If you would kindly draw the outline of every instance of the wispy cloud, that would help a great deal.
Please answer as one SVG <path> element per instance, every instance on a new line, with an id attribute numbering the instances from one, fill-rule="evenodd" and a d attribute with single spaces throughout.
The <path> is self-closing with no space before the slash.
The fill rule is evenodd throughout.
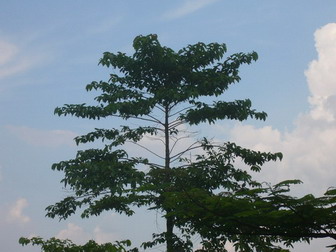
<path id="1" fill-rule="evenodd" d="M 105 232 L 98 226 L 95 227 L 92 233 L 88 232 L 87 232 L 81 227 L 73 223 L 68 223 L 67 228 L 63 229 L 55 236 L 59 239 L 69 239 L 76 243 L 81 244 L 85 244 L 88 240 L 92 239 L 96 241 L 96 242 L 100 244 L 110 242 L 112 242 L 119 239 L 119 238 L 115 233 L 111 233 Z"/>
<path id="2" fill-rule="evenodd" d="M 163 18 L 166 19 L 177 19 L 195 12 L 213 3 L 219 1 L 217 0 L 185 0 L 182 5 L 175 9 L 168 11 L 167 12 L 163 14 Z"/>
<path id="3" fill-rule="evenodd" d="M 17 46 L 6 41 L 0 40 L 0 52 L 1 50 L 0 59 L 0 65 L 6 64 L 7 63 L 13 59 L 18 52 L 18 50 Z"/>
<path id="4" fill-rule="evenodd" d="M 41 130 L 24 126 L 19 126 L 7 125 L 6 128 L 13 134 L 20 139 L 32 145 L 37 146 L 56 147 L 64 145 L 73 146 L 74 142 L 73 139 L 78 135 L 72 131 L 64 130 Z"/>
<path id="5" fill-rule="evenodd" d="M 22 49 L 17 45 L 13 43 L 4 40 L 0 38 L 0 80 L 6 77 L 21 73 L 36 65 L 42 58 L 36 54 L 32 56 L 33 55 L 28 55 L 24 53 Z"/>
<path id="6" fill-rule="evenodd" d="M 19 198 L 15 203 L 11 208 L 10 208 L 8 217 L 9 216 L 8 220 L 18 222 L 24 224 L 29 222 L 30 220 L 31 219 L 27 216 L 23 214 L 23 209 L 27 207 L 28 205 L 28 201 L 24 198 Z"/>

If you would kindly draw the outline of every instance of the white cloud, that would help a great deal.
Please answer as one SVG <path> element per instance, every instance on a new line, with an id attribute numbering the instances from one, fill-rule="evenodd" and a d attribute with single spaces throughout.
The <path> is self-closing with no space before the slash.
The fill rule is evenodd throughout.
<path id="1" fill-rule="evenodd" d="M 80 227 L 72 223 L 67 224 L 67 228 L 60 231 L 56 236 L 56 238 L 61 239 L 69 239 L 75 243 L 79 244 L 83 244 L 87 242 L 88 240 L 92 239 L 92 236 L 84 231 L 83 228 Z"/>
<path id="2" fill-rule="evenodd" d="M 29 222 L 30 220 L 30 218 L 29 217 L 24 215 L 22 210 L 28 206 L 28 201 L 24 198 L 19 198 L 12 207 L 11 206 L 9 211 L 8 218 L 9 216 L 8 220 L 11 221 L 22 223 L 24 224 Z"/>
<path id="3" fill-rule="evenodd" d="M 69 239 L 75 243 L 78 244 L 83 244 L 87 242 L 92 239 L 96 241 L 99 244 L 110 242 L 115 242 L 113 241 L 118 240 L 118 237 L 113 233 L 108 233 L 103 231 L 99 226 L 95 227 L 92 233 L 86 232 L 83 228 L 72 223 L 69 223 L 66 229 L 61 230 L 56 236 L 56 238 L 61 239 Z"/>
<path id="4" fill-rule="evenodd" d="M 318 58 L 312 61 L 305 73 L 311 95 L 309 98 L 309 102 L 313 107 L 311 114 L 314 119 L 323 119 L 329 121 L 334 121 L 336 110 L 334 105 L 336 105 L 336 55 L 336 23 L 330 23 L 317 30 L 314 35 L 316 40 L 315 46 L 318 54 Z"/>
<path id="5" fill-rule="evenodd" d="M 119 237 L 114 233 L 110 233 L 104 232 L 101 228 L 97 226 L 94 230 L 93 234 L 94 238 L 95 241 L 100 244 L 110 242 L 112 242 L 119 239 Z"/>
<path id="6" fill-rule="evenodd" d="M 13 134 L 20 139 L 32 145 L 38 146 L 57 147 L 62 145 L 66 145 L 73 146 L 74 142 L 73 139 L 78 135 L 72 131 L 62 130 L 40 130 L 23 126 L 19 126 L 7 125 L 6 128 Z"/>
<path id="7" fill-rule="evenodd" d="M 273 129 L 269 127 L 257 128 L 250 126 L 237 125 L 232 131 L 232 140 L 242 146 L 262 151 L 281 152 L 285 155 L 281 163 L 271 163 L 265 166 L 260 176 L 261 180 L 275 183 L 287 179 L 301 179 L 304 183 L 301 190 L 310 189 L 305 193 L 323 193 L 329 186 L 333 186 L 336 178 L 335 170 L 336 158 L 333 153 L 336 146 L 336 128 L 318 129 L 307 125 L 299 126 L 294 131 L 286 133 L 280 133 L 277 129 Z M 303 118 L 299 119 L 303 121 L 307 121 Z M 243 137 L 249 135 L 248 139 Z"/>
<path id="8" fill-rule="evenodd" d="M 263 151 L 281 151 L 284 155 L 284 160 L 276 169 L 267 167 L 263 173 L 263 179 L 274 182 L 281 180 L 296 178 L 303 180 L 306 193 L 322 193 L 330 186 L 335 186 L 336 174 L 336 155 L 334 154 L 336 147 L 336 104 L 336 23 L 333 24 L 329 24 L 316 31 L 315 36 L 318 59 L 311 62 L 306 72 L 305 71 L 310 92 L 309 101 L 311 105 L 311 110 L 307 114 L 299 116 L 296 121 L 294 130 L 290 132 L 281 132 L 268 126 L 258 129 L 249 125 L 237 125 L 231 130 L 231 139 L 241 145 Z"/>
<path id="9" fill-rule="evenodd" d="M 35 65 L 40 59 L 37 55 L 32 56 L 30 55 L 24 55 L 21 49 L 16 44 L 12 43 L 11 43 L 0 38 L 0 53 L 1 51 L 0 60 L 0 79 L 23 72 L 24 71 Z"/>
<path id="10" fill-rule="evenodd" d="M 270 148 L 274 148 L 281 140 L 281 133 L 278 131 L 271 128 L 273 127 L 267 126 L 261 129 L 256 129 L 252 126 L 250 125 L 246 125 L 244 126 L 240 124 L 234 127 L 231 131 L 231 137 L 234 139 L 243 139 L 245 144 L 246 145 L 256 150 L 261 151 L 270 151 Z M 255 137 L 256 131 L 258 135 L 258 141 L 256 141 Z M 274 151 L 276 150 L 271 150 Z"/>
<path id="11" fill-rule="evenodd" d="M 168 19 L 175 19 L 180 18 L 187 15 L 192 13 L 204 7 L 217 1 L 219 0 L 186 0 L 182 5 L 175 9 L 167 12 L 163 15 L 163 18 Z"/>

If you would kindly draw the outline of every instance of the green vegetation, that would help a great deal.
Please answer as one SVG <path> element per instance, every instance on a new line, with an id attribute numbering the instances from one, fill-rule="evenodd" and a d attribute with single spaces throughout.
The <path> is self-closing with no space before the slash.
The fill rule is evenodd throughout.
<path id="1" fill-rule="evenodd" d="M 265 162 L 282 160 L 282 153 L 268 153 L 250 150 L 229 142 L 217 143 L 207 138 L 195 139 L 191 130 L 201 123 L 212 124 L 224 119 L 244 121 L 249 118 L 265 121 L 267 113 L 254 110 L 250 100 L 223 101 L 221 96 L 231 85 L 240 81 L 239 68 L 244 64 L 249 64 L 258 59 L 257 53 L 237 53 L 225 58 L 226 46 L 218 43 L 190 45 L 176 52 L 160 44 L 156 35 L 135 37 L 133 45 L 135 52 L 131 57 L 123 53 L 104 53 L 100 65 L 115 68 L 108 81 L 95 81 L 86 86 L 87 91 L 94 91 L 100 94 L 95 98 L 97 105 L 77 104 L 66 105 L 55 109 L 55 114 L 90 119 L 117 118 L 125 123 L 116 128 L 98 129 L 74 139 L 78 145 L 98 141 L 103 141 L 103 148 L 80 150 L 74 159 L 53 164 L 52 169 L 64 172 L 63 184 L 74 193 L 47 208 L 47 217 L 65 219 L 80 210 L 83 219 L 107 211 L 113 211 L 131 216 L 137 207 L 143 207 L 160 212 L 166 221 L 166 232 L 153 235 L 153 240 L 142 243 L 143 250 L 165 243 L 167 252 L 193 251 L 192 235 L 200 235 L 202 248 L 196 251 L 225 251 L 224 243 L 232 242 L 237 251 L 287 251 L 278 246 L 282 243 L 289 248 L 294 242 L 302 241 L 309 242 L 312 238 L 335 237 L 335 196 L 336 190 L 331 189 L 321 198 L 309 195 L 298 199 L 288 195 L 290 185 L 301 183 L 297 180 L 281 182 L 273 187 L 254 180 L 247 170 L 258 173 Z M 58 250 L 65 251 L 126 251 L 123 246 L 129 243 L 110 244 L 110 250 L 91 242 L 97 250 L 89 250 L 57 240 L 56 246 L 74 247 L 80 250 Z M 140 157 L 131 156 L 126 147 L 132 144 L 149 153 Z M 162 152 L 143 142 L 148 136 L 162 144 Z M 49 241 L 26 239 L 22 237 L 21 244 L 46 245 Z M 58 251 L 43 247 L 44 251 Z M 237 165 L 237 160 L 245 165 Z"/>

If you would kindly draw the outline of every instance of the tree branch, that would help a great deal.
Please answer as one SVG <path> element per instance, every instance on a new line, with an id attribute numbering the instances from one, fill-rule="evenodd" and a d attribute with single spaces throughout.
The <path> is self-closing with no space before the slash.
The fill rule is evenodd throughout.
<path id="1" fill-rule="evenodd" d="M 174 116 L 188 109 L 195 107 L 196 106 L 189 106 L 187 107 L 186 107 L 174 113 L 169 116 L 170 117 Z"/>
<path id="2" fill-rule="evenodd" d="M 132 141 L 125 141 L 131 143 L 132 143 L 142 148 L 152 154 L 164 160 L 165 158 L 157 154 L 146 147 L 136 142 Z"/>
<path id="3" fill-rule="evenodd" d="M 183 154 L 191 150 L 203 147 L 201 145 L 197 146 L 193 146 L 199 142 L 195 142 L 192 144 L 186 149 L 185 150 L 178 153 L 172 156 L 171 157 L 171 162 L 173 162 L 180 158 Z"/>
<path id="4" fill-rule="evenodd" d="M 170 155 L 172 153 L 175 147 L 179 141 L 185 139 L 190 138 L 190 136 L 183 136 L 185 137 L 180 137 L 175 140 L 174 141 L 173 139 L 174 143 L 170 151 Z"/>

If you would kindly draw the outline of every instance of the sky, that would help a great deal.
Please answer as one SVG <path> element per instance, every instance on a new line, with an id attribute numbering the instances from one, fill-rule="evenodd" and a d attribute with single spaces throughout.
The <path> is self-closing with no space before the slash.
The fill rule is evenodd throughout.
<path id="1" fill-rule="evenodd" d="M 336 177 L 336 80 L 336 2 L 332 0 L 284 0 L 234 1 L 222 0 L 120 1 L 116 0 L 106 1 L 40 1 L 36 0 L 24 1 L 13 0 L 0 2 L 0 215 L 0 242 L 3 252 L 29 252 L 40 251 L 35 247 L 21 247 L 17 242 L 20 236 L 32 236 L 68 238 L 80 243 L 89 239 L 104 242 L 129 238 L 136 241 L 150 239 L 151 233 L 163 231 L 160 216 L 143 210 L 130 218 L 110 212 L 83 221 L 78 215 L 61 222 L 45 218 L 45 207 L 58 201 L 67 194 L 60 183 L 63 174 L 51 170 L 51 165 L 56 162 L 73 158 L 77 149 L 72 138 L 96 128 L 98 122 L 66 117 L 58 117 L 53 114 L 54 108 L 65 104 L 90 102 L 93 96 L 85 92 L 85 85 L 94 80 L 106 80 L 111 70 L 97 65 L 104 51 L 132 53 L 132 41 L 136 35 L 158 34 L 161 44 L 177 50 L 187 45 L 201 41 L 207 43 L 214 42 L 227 43 L 228 53 L 257 51 L 259 55 L 258 61 L 241 69 L 242 82 L 233 85 L 224 97 L 229 100 L 251 98 L 254 108 L 268 112 L 268 119 L 264 122 L 247 121 L 242 123 L 222 121 L 210 127 L 201 129 L 203 134 L 258 150 L 283 152 L 284 158 L 281 163 L 267 164 L 257 178 L 274 183 L 286 179 L 299 178 L 305 183 L 293 189 L 299 194 L 313 193 L 319 195 L 335 185 Z M 334 241 L 320 240 L 307 245 L 297 244 L 292 251 L 298 252 L 329 251 L 324 247 Z M 116 127 L 118 122 L 111 120 L 111 127 Z M 163 251 L 162 247 L 151 251 Z"/>

